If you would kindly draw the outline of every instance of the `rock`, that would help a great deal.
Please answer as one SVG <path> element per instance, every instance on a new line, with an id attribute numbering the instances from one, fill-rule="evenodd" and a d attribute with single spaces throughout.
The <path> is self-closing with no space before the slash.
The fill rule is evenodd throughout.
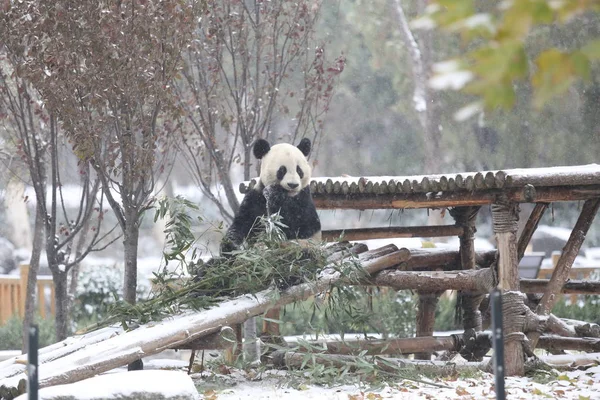
<path id="1" fill-rule="evenodd" d="M 70 384 L 54 386 L 39 390 L 39 398 L 45 400 L 98 400 L 102 399 L 137 400 L 195 400 L 201 398 L 192 380 L 186 373 L 178 371 L 145 370 L 128 372 L 110 373 Z M 17 397 L 17 400 L 27 400 L 27 394 Z"/>
<path id="2" fill-rule="evenodd" d="M 15 248 L 13 244 L 6 238 L 0 237 L 0 274 L 6 274 L 13 270 L 17 267 L 17 262 L 15 256 Z"/>

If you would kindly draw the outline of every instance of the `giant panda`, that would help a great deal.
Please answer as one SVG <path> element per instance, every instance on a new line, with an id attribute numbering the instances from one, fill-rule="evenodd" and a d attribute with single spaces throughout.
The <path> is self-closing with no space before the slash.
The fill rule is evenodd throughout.
<path id="1" fill-rule="evenodd" d="M 321 241 L 321 224 L 311 196 L 309 185 L 312 171 L 307 159 L 311 149 L 311 141 L 304 137 L 297 146 L 285 143 L 271 145 L 267 140 L 258 139 L 253 146 L 253 153 L 256 158 L 261 160 L 259 180 L 253 189 L 248 192 L 243 199 L 239 209 L 221 244 L 221 254 L 226 255 L 239 248 L 245 239 L 251 239 L 260 229 L 258 222 L 259 217 L 273 214 L 278 212 L 284 225 L 283 232 L 287 240 L 298 240 Z"/>

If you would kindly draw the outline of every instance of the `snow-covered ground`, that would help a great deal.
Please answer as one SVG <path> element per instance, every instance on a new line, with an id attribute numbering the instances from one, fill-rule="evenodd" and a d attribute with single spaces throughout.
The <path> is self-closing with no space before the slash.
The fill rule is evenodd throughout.
<path id="1" fill-rule="evenodd" d="M 156 359 L 146 364 L 146 368 L 157 368 L 162 369 L 128 372 L 122 370 L 69 385 L 62 385 L 40 391 L 40 399 L 57 399 L 66 396 L 77 399 L 114 399 L 133 394 L 145 394 L 146 398 L 228 400 L 274 400 L 278 399 L 295 400 L 308 399 L 339 400 L 418 399 L 434 400 L 453 399 L 496 399 L 493 374 L 479 373 L 471 376 L 424 379 L 434 385 L 407 380 L 400 380 L 371 388 L 363 384 L 346 384 L 327 387 L 303 383 L 296 378 L 292 379 L 282 371 L 246 372 L 225 367 L 217 367 L 218 373 L 208 372 L 186 375 L 184 361 Z M 600 399 L 600 365 L 584 369 L 533 378 L 507 377 L 505 383 L 507 399 L 545 399 L 552 398 L 572 400 Z M 289 384 L 295 380 L 294 388 Z"/>
<path id="2" fill-rule="evenodd" d="M 202 384 L 196 381 L 201 393 L 207 399 L 232 400 L 261 399 L 268 400 L 283 399 L 290 400 L 313 399 L 336 400 L 421 399 L 433 400 L 452 399 L 496 399 L 493 374 L 483 373 L 479 376 L 470 378 L 455 378 L 437 379 L 433 382 L 446 388 L 408 381 L 401 381 L 386 385 L 382 388 L 374 389 L 350 385 L 327 387 L 304 385 L 299 389 L 281 386 L 281 379 L 269 378 L 254 382 L 241 380 L 230 388 L 218 390 L 210 389 L 202 392 Z M 539 383 L 530 378 L 508 377 L 505 382 L 507 399 L 545 399 L 552 398 L 582 400 L 587 399 L 600 399 L 600 370 L 598 366 L 586 371 L 567 372 L 545 384 Z"/>

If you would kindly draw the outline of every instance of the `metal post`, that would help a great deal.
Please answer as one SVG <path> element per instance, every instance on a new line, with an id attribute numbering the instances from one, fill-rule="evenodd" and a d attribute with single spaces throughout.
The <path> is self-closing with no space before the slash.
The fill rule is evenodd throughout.
<path id="1" fill-rule="evenodd" d="M 27 386 L 28 400 L 38 400 L 38 327 L 35 325 L 31 325 L 29 330 L 28 341 L 28 364 L 27 368 L 28 372 Z"/>
<path id="2" fill-rule="evenodd" d="M 505 391 L 504 349 L 502 311 L 502 292 L 495 287 L 490 294 L 491 307 L 492 313 L 492 343 L 494 352 L 493 356 L 494 362 L 493 366 L 494 368 L 496 400 L 505 400 L 506 396 Z"/>

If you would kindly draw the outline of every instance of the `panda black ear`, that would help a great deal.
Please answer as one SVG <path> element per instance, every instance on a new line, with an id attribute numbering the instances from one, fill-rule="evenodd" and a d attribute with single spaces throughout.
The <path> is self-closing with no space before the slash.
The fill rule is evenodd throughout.
<path id="1" fill-rule="evenodd" d="M 269 152 L 270 148 L 270 144 L 266 140 L 262 139 L 259 139 L 254 143 L 253 147 L 253 151 L 254 155 L 257 159 L 261 159 Z"/>
<path id="2" fill-rule="evenodd" d="M 306 138 L 303 138 L 297 146 L 304 155 L 306 158 L 310 154 L 311 148 L 311 143 L 310 139 Z"/>

